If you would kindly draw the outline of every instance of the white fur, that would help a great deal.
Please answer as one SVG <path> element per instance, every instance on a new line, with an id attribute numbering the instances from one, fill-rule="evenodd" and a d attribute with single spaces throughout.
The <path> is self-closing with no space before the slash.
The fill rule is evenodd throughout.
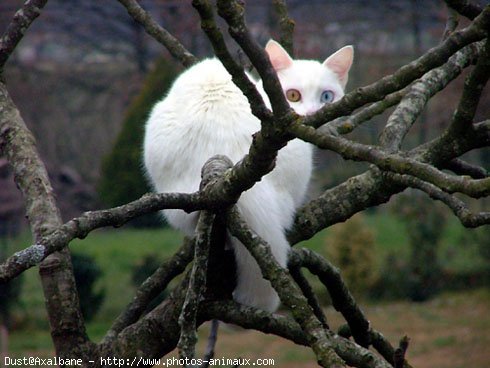
<path id="1" fill-rule="evenodd" d="M 260 122 L 251 112 L 248 101 L 242 93 L 233 83 L 229 74 L 217 59 L 207 59 L 191 67 L 176 80 L 166 98 L 156 104 L 147 122 L 144 146 L 144 161 L 147 172 L 157 192 L 193 192 L 199 189 L 201 168 L 207 159 L 216 154 L 225 154 L 236 164 L 248 151 L 252 140 L 252 134 L 260 130 Z M 291 225 L 295 211 L 304 199 L 312 171 L 312 146 L 296 139 L 291 141 L 279 152 L 275 169 L 249 190 L 243 193 L 236 206 L 249 226 L 270 245 L 273 255 L 282 267 L 286 267 L 289 248 L 284 232 Z M 290 103 L 299 114 L 312 113 L 322 106 L 318 97 L 324 89 L 335 90 L 337 100 L 343 95 L 342 88 L 335 74 L 320 63 L 306 60 L 298 60 L 288 67 L 277 72 L 284 90 L 291 88 L 299 89 L 305 98 L 303 103 Z M 269 282 L 262 278 L 258 265 L 245 248 L 238 240 L 230 236 L 229 241 L 235 252 L 237 263 L 237 286 L 234 292 L 234 298 L 241 303 L 272 311 L 278 307 L 279 299 Z M 198 213 L 188 214 L 180 210 L 165 210 L 164 214 L 171 225 L 189 235 L 194 233 Z M 268 100 L 259 81 L 257 86 L 267 104 Z"/>

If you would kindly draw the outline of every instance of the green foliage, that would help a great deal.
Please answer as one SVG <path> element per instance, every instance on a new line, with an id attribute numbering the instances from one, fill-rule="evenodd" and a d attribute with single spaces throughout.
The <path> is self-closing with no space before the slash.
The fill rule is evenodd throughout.
<path id="1" fill-rule="evenodd" d="M 162 57 L 156 64 L 145 80 L 141 91 L 128 108 L 121 130 L 112 150 L 103 160 L 101 179 L 98 186 L 98 190 L 100 197 L 105 204 L 111 206 L 117 206 L 128 202 L 137 199 L 150 190 L 142 169 L 142 146 L 144 135 L 144 124 L 153 105 L 164 96 L 171 84 L 177 72 L 176 67 Z M 144 218 L 132 223 L 136 225 L 156 225 L 155 216 L 152 219 Z"/>
<path id="2" fill-rule="evenodd" d="M 439 251 L 447 220 L 446 213 L 442 208 L 417 193 L 413 193 L 399 198 L 394 208 L 395 214 L 404 221 L 409 242 L 410 253 L 407 261 L 398 254 L 392 253 L 388 255 L 380 272 L 380 276 L 371 293 L 375 297 L 394 298 L 407 297 L 414 301 L 425 301 L 440 291 L 442 284 L 442 268 L 439 256 Z"/>
<path id="3" fill-rule="evenodd" d="M 407 276 L 410 272 L 408 262 L 398 254 L 394 252 L 389 252 L 385 258 L 380 270 L 378 278 L 369 292 L 371 299 L 386 299 L 391 300 L 404 299 L 408 298 L 409 283 Z"/>
<path id="4" fill-rule="evenodd" d="M 72 256 L 72 260 L 76 285 L 80 301 L 80 305 L 85 321 L 91 321 L 101 306 L 105 296 L 105 291 L 101 290 L 97 292 L 93 289 L 98 279 L 102 276 L 102 272 L 99 266 L 95 262 L 94 258 L 86 255 L 73 253 Z"/>
<path id="5" fill-rule="evenodd" d="M 344 223 L 338 225 L 333 228 L 331 240 L 328 245 L 328 255 L 333 264 L 339 268 L 346 283 L 353 294 L 361 296 L 366 294 L 375 281 L 375 245 L 374 234 L 370 228 L 366 225 L 361 215 L 356 215 Z"/>

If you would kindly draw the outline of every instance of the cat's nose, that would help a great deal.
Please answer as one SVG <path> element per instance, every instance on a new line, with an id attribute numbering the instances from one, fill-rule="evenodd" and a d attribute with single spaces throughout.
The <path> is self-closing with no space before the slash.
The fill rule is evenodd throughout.
<path id="1" fill-rule="evenodd" d="M 312 107 L 305 109 L 305 114 L 303 115 L 311 115 L 315 113 L 315 112 L 319 110 L 318 109 L 317 107 Z"/>

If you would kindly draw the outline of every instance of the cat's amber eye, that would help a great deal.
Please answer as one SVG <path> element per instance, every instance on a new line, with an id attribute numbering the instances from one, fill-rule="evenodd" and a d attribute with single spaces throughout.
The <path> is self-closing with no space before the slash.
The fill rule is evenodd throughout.
<path id="1" fill-rule="evenodd" d="M 294 89 L 290 89 L 286 91 L 286 96 L 288 100 L 292 102 L 296 102 L 300 100 L 301 98 L 301 94 L 298 90 Z"/>

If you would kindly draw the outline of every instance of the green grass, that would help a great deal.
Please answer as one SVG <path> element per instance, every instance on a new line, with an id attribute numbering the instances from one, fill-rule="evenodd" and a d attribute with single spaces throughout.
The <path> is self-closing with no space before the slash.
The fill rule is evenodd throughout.
<path id="1" fill-rule="evenodd" d="M 106 290 L 106 301 L 103 305 L 97 317 L 98 321 L 108 319 L 112 320 L 132 298 L 135 289 L 130 281 L 133 268 L 146 256 L 150 255 L 162 261 L 171 256 L 178 248 L 182 242 L 183 236 L 170 228 L 146 230 L 128 229 L 98 231 L 91 233 L 86 239 L 73 241 L 70 248 L 75 252 L 92 256 L 105 273 L 98 286 Z"/>
<path id="2" fill-rule="evenodd" d="M 105 289 L 106 295 L 105 300 L 94 321 L 87 325 L 89 335 L 96 341 L 102 337 L 114 319 L 133 297 L 135 289 L 130 280 L 133 267 L 147 255 L 151 255 L 162 261 L 173 254 L 182 242 L 183 236 L 170 228 L 145 230 L 126 228 L 93 231 L 85 240 L 74 240 L 70 245 L 71 251 L 92 256 L 103 271 L 103 275 L 95 287 Z M 33 268 L 24 273 L 24 282 L 21 303 L 14 313 L 18 325 L 29 331 L 29 339 L 22 340 L 22 330 L 14 333 L 12 340 L 12 350 L 17 351 L 25 351 L 38 347 L 43 350 L 50 348 L 49 330 L 45 311 L 43 294 L 37 268 Z M 365 222 L 375 234 L 377 259 L 381 261 L 390 252 L 395 252 L 402 257 L 408 255 L 408 239 L 406 226 L 397 218 L 384 210 L 365 216 Z M 465 229 L 455 220 L 451 219 L 448 223 L 441 248 L 441 259 L 446 267 L 464 270 L 484 264 L 475 246 L 460 244 Z M 332 233 L 332 229 L 326 229 L 311 239 L 298 245 L 308 247 L 325 255 Z M 10 251 L 21 249 L 31 243 L 29 234 L 23 234 L 9 242 Z M 447 341 L 439 341 L 435 343 L 444 345 Z"/>

